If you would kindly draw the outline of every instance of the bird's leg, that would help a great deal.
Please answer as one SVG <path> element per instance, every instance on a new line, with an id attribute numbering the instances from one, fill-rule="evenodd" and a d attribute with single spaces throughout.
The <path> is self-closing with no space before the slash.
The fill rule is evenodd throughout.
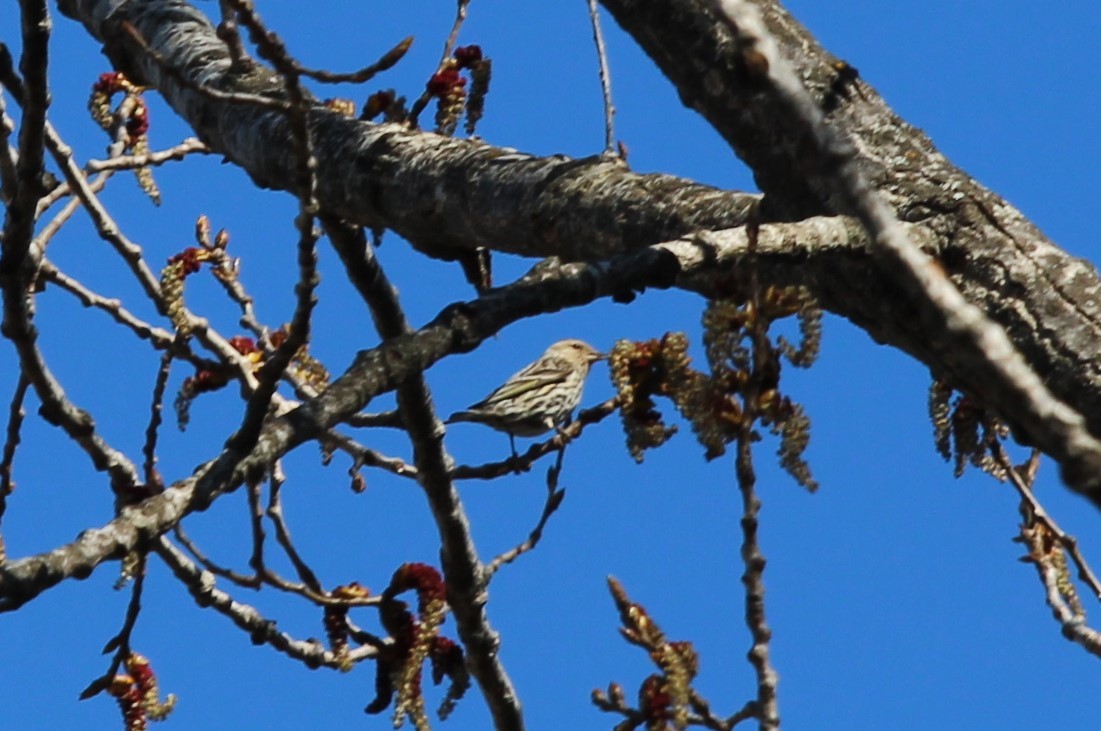
<path id="1" fill-rule="evenodd" d="M 555 432 L 561 441 L 564 449 L 565 444 L 569 441 L 569 439 L 566 434 L 566 430 L 572 423 L 573 419 L 572 414 L 567 414 L 565 418 L 559 423 L 555 425 Z"/>
<path id="2" fill-rule="evenodd" d="M 519 458 L 515 445 L 515 441 L 514 436 L 510 433 L 508 435 L 510 442 L 511 460 L 515 463 Z M 514 467 L 515 470 L 515 464 Z"/>

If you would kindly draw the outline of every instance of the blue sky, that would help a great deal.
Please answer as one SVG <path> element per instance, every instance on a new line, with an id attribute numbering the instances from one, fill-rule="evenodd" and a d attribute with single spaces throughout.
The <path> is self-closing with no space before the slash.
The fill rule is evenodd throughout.
<path id="1" fill-rule="evenodd" d="M 814 423 L 808 458 L 822 489 L 810 496 L 776 468 L 771 440 L 757 447 L 769 613 L 784 725 L 796 729 L 964 729 L 1089 728 L 1101 663 L 1059 636 L 1032 567 L 1018 562 L 1016 498 L 1009 488 L 973 472 L 958 481 L 935 453 L 925 407 L 928 370 L 830 316 L 820 361 L 808 372 L 785 371 L 785 391 L 804 404 Z M 621 641 L 603 577 L 614 574 L 673 638 L 692 640 L 701 654 L 700 691 L 722 712 L 735 712 L 754 692 L 739 580 L 739 501 L 729 458 L 707 463 L 686 429 L 639 467 L 628 458 L 618 424 L 609 419 L 569 450 L 562 482 L 569 492 L 538 550 L 501 571 L 490 588 L 489 617 L 503 635 L 502 656 L 523 700 L 530 729 L 609 728 L 616 722 L 589 706 L 589 690 L 615 680 L 632 692 L 651 669 L 642 652 Z M 1087 259 L 1101 259 L 1093 220 L 1099 183 L 1097 2 L 1071 0 L 1043 9 L 1026 2 L 799 2 L 787 5 L 834 53 L 852 63 L 905 119 L 928 132 L 948 157 L 1016 205 L 1060 245 Z M 374 668 L 366 664 L 347 675 L 305 669 L 245 637 L 223 617 L 198 607 L 154 560 L 134 645 L 153 660 L 164 688 L 181 696 L 167 728 L 389 728 L 389 717 L 365 718 L 360 711 L 373 696 Z M 493 87 L 479 132 L 489 142 L 541 154 L 589 155 L 603 147 L 603 120 L 585 4 L 475 1 L 460 42 L 480 44 L 495 61 Z M 129 594 L 110 589 L 117 573 L 108 565 L 83 582 L 66 582 L 0 622 L 0 730 L 120 727 L 114 704 L 104 697 L 78 704 L 77 693 L 107 665 L 99 650 L 120 626 Z M 295 203 L 286 194 L 252 189 L 243 173 L 211 156 L 158 170 L 165 205 L 155 211 L 127 175 L 116 179 L 103 198 L 155 267 L 191 242 L 194 218 L 201 213 L 228 230 L 261 319 L 275 327 L 293 311 Z M 402 561 L 437 562 L 435 532 L 422 496 L 409 483 L 368 471 L 368 492 L 353 496 L 340 458 L 327 470 L 309 448 L 288 458 L 287 516 L 301 547 L 328 586 L 356 579 L 378 590 Z M 431 72 L 451 22 L 452 2 L 376 3 L 260 3 L 260 11 L 305 63 L 315 67 L 357 69 L 407 34 L 417 37 L 408 57 L 373 86 L 336 92 L 359 100 L 383 85 L 414 96 Z M 445 359 L 427 374 L 441 413 L 467 406 L 560 337 L 581 337 L 600 347 L 682 329 L 698 344 L 701 299 L 679 292 L 650 292 L 628 307 L 607 303 L 516 324 L 472 354 Z M 44 351 L 73 401 L 92 412 L 107 439 L 132 454 L 140 450 L 157 357 L 64 294 L 50 290 L 38 300 Z M 645 56 L 605 16 L 620 137 L 635 170 L 668 172 L 723 187 L 752 189 L 751 177 L 712 131 L 687 109 Z M 58 432 L 32 416 L 27 423 L 3 531 L 11 556 L 45 550 L 111 518 L 113 501 L 105 481 Z M 102 155 L 105 139 L 84 112 L 89 88 L 106 63 L 81 29 L 58 15 L 52 67 L 53 121 L 83 160 Z M 540 514 L 543 466 L 526 475 L 460 486 L 481 554 L 486 559 L 522 540 Z M 378 339 L 331 251 L 325 248 L 313 351 L 336 371 Z M 379 253 L 415 325 L 469 292 L 456 267 L 425 259 L 391 236 Z M 166 424 L 160 466 L 167 480 L 179 479 L 212 454 L 238 420 L 241 405 L 229 389 L 196 402 L 186 434 Z M 152 318 L 122 267 L 79 215 L 49 250 L 58 266 Z M 244 568 L 249 549 L 244 494 L 234 494 L 184 524 L 221 561 Z M 1048 464 L 1037 488 L 1050 511 L 1101 566 L 1101 514 L 1064 490 Z M 298 637 L 322 636 L 320 612 L 269 592 L 242 595 Z M 475 463 L 506 456 L 507 439 L 475 425 L 458 425 L 446 442 L 458 462 Z M 187 302 L 229 335 L 237 333 L 234 311 L 209 280 L 190 287 Z M 188 134 L 159 101 L 153 101 L 151 141 L 159 149 Z M 485 705 L 471 692 L 443 729 L 487 729 Z M 11 347 L 0 347 L 0 397 L 6 405 L 17 372 Z M 612 395 L 605 365 L 588 382 L 586 404 Z M 14 2 L 0 9 L 0 40 L 17 45 Z M 499 282 L 522 273 L 532 262 L 497 256 Z M 401 456 L 409 448 L 392 434 L 381 434 L 370 445 Z M 171 390 L 189 373 L 177 367 Z"/>

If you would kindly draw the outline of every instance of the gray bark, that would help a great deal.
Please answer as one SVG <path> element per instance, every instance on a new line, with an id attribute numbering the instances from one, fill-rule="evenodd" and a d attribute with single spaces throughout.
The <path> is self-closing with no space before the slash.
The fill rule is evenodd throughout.
<path id="1" fill-rule="evenodd" d="M 698 231 L 729 228 L 744 223 L 756 197 L 720 191 L 667 176 L 638 176 L 609 159 L 540 158 L 475 142 L 353 121 L 318 108 L 311 117 L 319 166 L 319 198 L 324 209 L 353 223 L 391 229 L 426 250 L 490 248 L 519 254 L 591 260 Z M 933 235 L 926 245 L 967 298 L 1004 326 L 1021 352 L 1058 398 L 1077 405 L 1094 433 L 1101 433 L 1100 283 L 1093 265 L 1062 252 L 1011 206 L 948 162 L 922 133 L 899 119 L 867 84 L 839 86 L 835 59 L 774 2 L 756 2 L 808 89 L 832 110 L 829 120 L 858 140 L 861 168 L 904 221 L 919 224 Z M 728 34 L 696 2 L 609 0 L 604 4 L 671 78 L 686 104 L 700 111 L 753 169 L 764 194 L 766 221 L 843 212 L 834 192 L 808 161 L 799 138 L 754 85 Z M 282 83 L 258 67 L 241 72 L 231 70 L 228 54 L 204 16 L 178 0 L 140 3 L 66 0 L 60 6 L 101 39 L 117 66 L 157 89 L 206 142 L 248 171 L 261 186 L 293 190 L 293 149 L 282 113 L 209 98 L 181 84 L 120 29 L 123 19 L 133 24 L 173 69 L 216 89 L 279 96 Z M 982 381 L 946 342 L 931 341 L 913 300 L 880 275 L 871 258 L 857 255 L 817 267 L 818 241 L 805 241 L 806 271 L 780 275 L 810 285 L 826 308 L 851 320 L 879 341 L 901 348 L 968 391 L 983 394 Z M 987 403 L 1013 424 L 1014 403 Z"/>

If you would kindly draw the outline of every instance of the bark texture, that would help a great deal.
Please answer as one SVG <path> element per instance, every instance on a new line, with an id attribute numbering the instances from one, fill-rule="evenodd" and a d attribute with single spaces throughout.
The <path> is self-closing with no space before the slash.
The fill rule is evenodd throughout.
<path id="1" fill-rule="evenodd" d="M 319 198 L 326 211 L 362 225 L 391 228 L 417 246 L 435 252 L 483 247 L 520 254 L 591 260 L 703 230 L 743 225 L 756 197 L 716 190 L 667 176 L 634 174 L 612 159 L 541 158 L 485 144 L 355 121 L 318 108 L 311 117 L 319 168 Z M 1061 400 L 1078 405 L 1095 435 L 1101 432 L 1101 282 L 1094 267 L 1061 251 L 1012 207 L 948 162 L 921 132 L 897 118 L 870 86 L 844 76 L 833 57 L 775 2 L 755 2 L 809 90 L 820 99 L 832 122 L 855 138 L 864 171 L 903 219 L 931 231 L 926 250 L 935 255 L 965 296 L 1006 328 L 1020 350 Z M 282 113 L 205 96 L 177 80 L 180 75 L 216 89 L 279 97 L 281 83 L 261 67 L 235 70 L 207 18 L 179 0 L 141 2 L 67 0 L 60 6 L 101 40 L 118 66 L 158 89 L 204 141 L 247 170 L 260 185 L 293 191 L 293 149 Z M 804 144 L 756 87 L 751 67 L 723 28 L 700 4 L 685 0 L 606 0 L 605 5 L 675 83 L 685 103 L 703 114 L 752 168 L 765 196 L 766 221 L 845 212 L 807 157 Z M 982 394 L 982 383 L 946 342 L 931 341 L 912 300 L 878 274 L 874 261 L 857 256 L 833 264 L 828 276 L 792 275 L 812 285 L 826 308 L 851 320 L 879 341 L 901 348 L 966 390 Z M 173 72 L 141 50 L 121 24 L 132 23 Z M 1013 423 L 1012 404 L 989 404 Z M 805 242 L 808 263 L 817 255 L 816 241 Z"/>
<path id="2" fill-rule="evenodd" d="M 638 175 L 616 157 L 539 157 L 489 144 L 349 119 L 314 103 L 305 115 L 288 115 L 287 81 L 254 61 L 235 61 L 206 16 L 182 0 L 59 0 L 59 7 L 101 41 L 111 61 L 134 81 L 156 88 L 206 145 L 247 171 L 258 186 L 313 195 L 347 272 L 374 314 L 382 345 L 362 352 L 322 393 L 257 424 L 257 440 L 234 440 L 191 475 L 50 552 L 0 564 L 0 611 L 12 611 L 65 579 L 85 577 L 101 563 L 158 543 L 167 529 L 245 483 L 258 481 L 279 457 L 356 415 L 378 395 L 396 389 L 401 422 L 414 444 L 415 471 L 439 526 L 450 605 L 499 729 L 522 729 L 521 706 L 497 656 L 498 639 L 485 610 L 488 574 L 474 546 L 453 481 L 452 465 L 422 372 L 447 355 L 472 350 L 511 322 L 608 297 L 626 303 L 646 288 L 684 287 L 714 297 L 741 290 L 748 275 L 766 284 L 807 286 L 826 308 L 848 318 L 879 340 L 908 352 L 1020 428 L 1016 402 L 984 381 L 983 371 L 929 320 L 924 302 L 886 277 L 870 240 L 821 164 L 805 131 L 763 87 L 761 60 L 700 0 L 602 0 L 678 89 L 684 102 L 704 116 L 753 170 L 763 195 L 723 191 L 666 175 Z M 932 256 L 964 296 L 1005 328 L 1016 346 L 1058 398 L 1080 410 L 1093 434 L 1101 434 L 1101 287 L 1096 270 L 1053 245 L 1015 209 L 944 159 L 926 136 L 897 117 L 877 94 L 823 48 L 773 0 L 754 0 L 767 26 L 831 123 L 852 138 L 860 171 L 889 203 L 911 240 Z M 409 327 L 394 291 L 358 228 L 392 229 L 420 250 L 447 258 L 484 248 L 543 259 L 526 277 L 467 302 L 452 304 L 418 331 Z M 317 165 L 316 192 L 308 179 L 291 123 L 305 119 Z M 178 574 L 198 575 L 162 545 Z M 294 643 L 271 630 L 266 641 L 287 651 Z M 1018 436 L 1048 446 L 1052 439 L 1033 430 Z M 5 260 L 22 261 L 27 252 L 5 253 Z"/>

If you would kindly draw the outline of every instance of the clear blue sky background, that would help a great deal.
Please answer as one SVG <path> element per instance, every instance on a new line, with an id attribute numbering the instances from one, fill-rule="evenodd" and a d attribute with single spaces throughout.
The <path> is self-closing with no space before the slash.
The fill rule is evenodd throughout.
<path id="1" fill-rule="evenodd" d="M 786 371 L 784 385 L 815 420 L 809 459 L 822 490 L 810 496 L 775 468 L 771 441 L 758 447 L 768 605 L 783 720 L 791 729 L 1013 729 L 1094 727 L 1101 662 L 1060 638 L 1032 568 L 1017 561 L 1017 501 L 1010 489 L 976 473 L 957 481 L 934 451 L 925 407 L 928 370 L 832 316 L 826 320 L 822 360 L 809 372 Z M 589 691 L 616 679 L 632 692 L 651 669 L 642 652 L 622 642 L 603 578 L 615 574 L 673 638 L 693 640 L 703 657 L 698 686 L 720 712 L 733 712 L 754 693 L 740 587 L 738 499 L 729 458 L 707 463 L 687 430 L 637 467 L 627 456 L 618 424 L 608 420 L 569 450 L 563 480 L 569 494 L 537 551 L 499 573 L 491 588 L 490 619 L 503 634 L 502 657 L 518 688 L 532 729 L 608 729 L 616 722 L 588 705 Z M 1090 0 L 1039 5 L 1029 2 L 793 2 L 788 5 L 834 53 L 852 62 L 902 116 L 928 132 L 948 157 L 1018 206 L 1057 242 L 1075 254 L 1097 261 L 1098 113 L 1100 5 Z M 374 667 L 364 664 L 349 675 L 307 670 L 245 637 L 222 616 L 197 607 L 154 559 L 134 646 L 153 659 L 164 687 L 182 698 L 166 728 L 389 728 L 389 716 L 365 718 L 361 710 L 373 697 Z M 482 135 L 490 142 L 540 154 L 589 155 L 602 147 L 600 95 L 584 3 L 475 0 L 460 42 L 480 44 L 496 63 Z M 118 712 L 106 697 L 78 704 L 77 693 L 107 665 L 99 650 L 120 626 L 129 594 L 110 589 L 118 573 L 108 565 L 84 582 L 66 582 L 0 622 L 0 729 L 119 728 Z M 201 212 L 228 229 L 261 318 L 274 327 L 293 311 L 294 203 L 286 194 L 253 190 L 240 170 L 207 157 L 157 171 L 166 202 L 156 211 L 127 176 L 116 179 L 104 197 L 128 235 L 143 246 L 154 267 L 191 242 L 193 221 Z M 287 513 L 300 545 L 328 585 L 357 580 L 379 590 L 403 561 L 437 562 L 435 534 L 423 498 L 410 483 L 370 472 L 366 494 L 351 495 L 342 457 L 326 470 L 309 448 L 287 460 Z M 432 70 L 452 18 L 453 2 L 259 4 L 265 19 L 311 67 L 359 68 L 405 35 L 417 36 L 408 58 L 374 86 L 336 92 L 359 100 L 383 85 L 414 96 Z M 157 357 L 61 292 L 39 297 L 44 350 L 75 403 L 93 411 L 106 438 L 133 455 L 140 449 Z M 560 337 L 581 337 L 605 349 L 619 338 L 645 338 L 680 329 L 699 341 L 700 298 L 678 292 L 650 292 L 628 308 L 608 303 L 517 324 L 473 354 L 448 359 L 427 373 L 441 413 L 468 405 Z M 629 145 L 634 170 L 667 172 L 725 187 L 752 189 L 751 177 L 712 131 L 681 103 L 647 58 L 605 17 L 621 139 Z M 12 557 L 49 549 L 113 515 L 107 483 L 57 431 L 30 417 L 3 528 Z M 106 141 L 84 112 L 89 87 L 106 65 L 92 41 L 68 19 L 55 17 L 52 120 L 83 160 L 101 155 Z M 528 475 L 461 486 L 481 554 L 487 559 L 523 539 L 541 511 L 541 466 Z M 313 350 L 336 371 L 378 338 L 327 247 Z M 456 266 L 426 260 L 391 236 L 380 253 L 415 323 L 424 323 L 451 300 L 471 296 Z M 166 424 L 160 467 L 171 482 L 211 455 L 237 421 L 241 406 L 230 390 L 198 401 L 186 434 Z M 79 215 L 49 251 L 60 267 L 152 318 L 123 267 Z M 243 568 L 248 555 L 246 504 L 239 492 L 185 523 L 194 537 L 219 559 Z M 1101 514 L 1065 491 L 1048 465 L 1037 488 L 1051 511 L 1101 565 Z M 237 591 L 298 637 L 322 636 L 321 613 L 278 596 Z M 505 457 L 504 436 L 461 424 L 446 441 L 460 463 Z M 235 312 L 207 280 L 189 289 L 188 304 L 233 335 Z M 187 134 L 159 101 L 153 102 L 151 140 L 158 149 Z M 473 691 L 443 728 L 487 729 L 485 705 Z M 1 347 L 0 393 L 6 405 L 17 372 L 10 347 Z M 1 40 L 18 45 L 15 3 L 0 8 Z M 589 382 L 586 404 L 612 394 L 603 364 Z M 532 262 L 495 258 L 500 282 L 520 274 Z M 390 434 L 364 437 L 375 447 L 405 456 L 407 446 Z M 173 372 L 173 391 L 188 373 Z"/>

